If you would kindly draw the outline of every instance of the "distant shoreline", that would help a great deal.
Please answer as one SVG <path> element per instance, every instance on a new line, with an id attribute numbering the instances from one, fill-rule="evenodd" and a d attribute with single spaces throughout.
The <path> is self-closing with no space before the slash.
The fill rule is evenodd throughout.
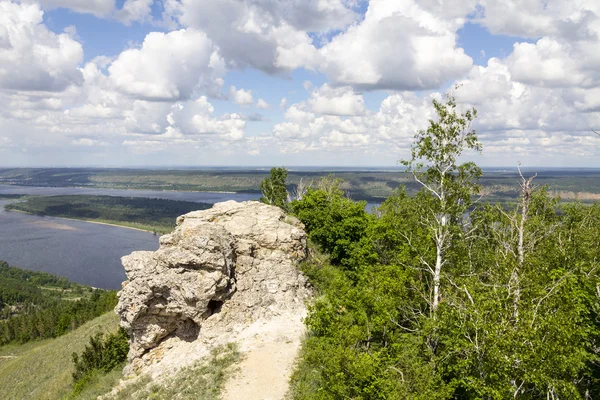
<path id="1" fill-rule="evenodd" d="M 14 212 L 29 215 L 36 216 L 42 218 L 48 217 L 53 218 L 75 221 L 104 225 L 122 228 L 151 233 L 155 233 L 155 230 L 149 228 L 147 229 L 120 224 L 116 221 L 110 222 L 105 222 L 94 220 L 80 218 L 66 217 L 59 216 L 45 215 L 44 216 L 20 210 L 9 210 L 5 209 L 4 212 Z M 163 234 L 157 230 L 155 235 L 159 236 Z"/>

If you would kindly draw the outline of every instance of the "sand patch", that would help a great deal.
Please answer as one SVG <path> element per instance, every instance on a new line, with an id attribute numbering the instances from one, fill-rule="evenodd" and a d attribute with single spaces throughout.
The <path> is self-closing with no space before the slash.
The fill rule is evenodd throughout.
<path id="1" fill-rule="evenodd" d="M 53 221 L 41 220 L 40 221 L 36 221 L 28 222 L 28 224 L 33 225 L 40 228 L 52 229 L 70 231 L 77 231 L 78 229 L 74 227 L 67 225 L 58 223 Z"/>

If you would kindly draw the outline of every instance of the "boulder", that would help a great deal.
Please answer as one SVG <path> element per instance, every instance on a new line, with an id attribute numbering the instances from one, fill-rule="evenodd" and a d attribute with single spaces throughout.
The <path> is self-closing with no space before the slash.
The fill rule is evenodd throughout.
<path id="1" fill-rule="evenodd" d="M 151 353 L 167 339 L 190 342 L 197 339 L 203 330 L 210 331 L 214 335 L 236 326 L 238 330 L 260 319 L 265 319 L 295 310 L 304 310 L 304 300 L 310 293 L 305 279 L 296 266 L 307 257 L 306 235 L 301 223 L 278 208 L 257 202 L 228 202 L 215 204 L 212 209 L 193 212 L 179 217 L 174 233 L 160 237 L 160 248 L 155 252 L 136 252 L 122 258 L 128 279 L 123 285 L 116 310 L 121 319 L 121 325 L 130 333 L 131 341 L 129 357 L 131 363 L 143 358 L 155 361 L 159 355 Z"/>

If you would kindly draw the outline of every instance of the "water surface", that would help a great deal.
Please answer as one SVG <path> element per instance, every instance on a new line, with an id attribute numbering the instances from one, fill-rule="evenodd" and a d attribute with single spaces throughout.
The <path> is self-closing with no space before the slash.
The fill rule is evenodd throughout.
<path id="1" fill-rule="evenodd" d="M 126 276 L 119 258 L 137 250 L 157 250 L 159 238 L 151 233 L 131 229 L 52 217 L 42 217 L 14 212 L 6 212 L 3 207 L 14 200 L 0 200 L 0 259 L 18 267 L 51 273 L 62 276 L 79 283 L 107 289 L 119 289 Z M 244 201 L 255 199 L 258 195 L 225 193 L 122 190 L 87 188 L 68 188 L 24 187 L 5 185 L 0 185 L 0 194 L 22 194 L 46 196 L 57 195 L 107 195 L 129 197 L 157 198 L 212 203 L 230 200 Z"/>

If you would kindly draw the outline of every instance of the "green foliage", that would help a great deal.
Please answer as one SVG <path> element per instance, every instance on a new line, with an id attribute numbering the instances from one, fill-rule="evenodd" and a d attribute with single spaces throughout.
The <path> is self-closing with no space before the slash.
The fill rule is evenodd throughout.
<path id="1" fill-rule="evenodd" d="M 348 266 L 353 251 L 357 243 L 364 235 L 371 217 L 365 210 L 366 202 L 360 202 L 356 203 L 344 196 L 344 192 L 339 187 L 339 182 L 332 178 L 320 181 L 316 188 L 309 188 L 301 200 L 294 201 L 291 205 L 293 212 L 304 225 L 311 240 L 323 251 L 330 255 L 332 263 Z"/>
<path id="2" fill-rule="evenodd" d="M 175 226 L 176 217 L 192 211 L 210 208 L 211 204 L 171 200 L 104 196 L 71 195 L 65 196 L 31 197 L 24 202 L 8 204 L 5 208 L 9 210 L 15 210 L 43 216 L 53 216 L 105 222 L 125 225 L 162 233 L 169 233 Z"/>
<path id="3" fill-rule="evenodd" d="M 15 344 L 0 347 L 0 398 L 8 400 L 34 400 L 63 399 L 73 391 L 73 382 L 72 375 L 73 369 L 72 356 L 73 352 L 81 353 L 89 342 L 89 338 L 98 332 L 113 333 L 117 331 L 119 323 L 119 317 L 111 311 L 58 338 L 33 341 L 21 345 Z M 98 381 L 92 380 L 89 389 L 95 389 L 100 392 L 94 397 L 84 397 L 91 399 L 110 391 L 114 383 L 118 382 L 119 371 L 115 370 L 106 376 L 98 375 Z M 90 393 L 86 388 L 85 393 Z"/>
<path id="4" fill-rule="evenodd" d="M 597 291 L 600 286 L 600 249 L 597 241 L 600 236 L 600 206 L 567 205 L 557 209 L 557 199 L 549 197 L 545 188 L 533 192 L 525 230 L 526 257 L 517 282 L 513 274 L 518 261 L 516 226 L 519 221 L 518 208 L 511 212 L 488 204 L 474 211 L 464 229 L 471 233 L 448 247 L 447 256 L 453 267 L 445 276 L 446 288 L 437 314 L 429 314 L 429 273 L 423 270 L 421 260 L 432 255 L 429 234 L 421 222 L 420 214 L 427 205 L 418 197 L 409 197 L 401 190 L 382 205 L 356 245 L 350 260 L 352 272 L 329 264 L 327 257 L 316 254 L 302 269 L 321 294 L 312 306 L 306 322 L 310 332 L 303 349 L 303 358 L 293 378 L 293 397 L 297 399 L 483 399 L 527 399 L 558 398 L 581 399 L 598 397 L 600 389 L 600 297 Z M 519 287 L 518 303 L 514 301 L 517 283 Z"/>
<path id="5" fill-rule="evenodd" d="M 434 196 L 440 212 L 451 215 L 459 215 L 471 205 L 471 196 L 481 189 L 477 182 L 482 175 L 482 171 L 476 164 L 469 162 L 457 165 L 457 159 L 466 150 L 482 151 L 475 131 L 471 129 L 471 124 L 477 117 L 477 111 L 473 108 L 459 115 L 456 110 L 457 106 L 455 98 L 448 94 L 445 104 L 434 99 L 433 103 L 438 119 L 429 121 L 428 129 L 417 133 L 411 151 L 411 159 L 402 162 L 424 188 Z"/>
<path id="6" fill-rule="evenodd" d="M 8 305 L 16 305 L 24 303 L 36 305 L 41 305 L 50 301 L 58 300 L 67 291 L 74 291 L 80 294 L 83 293 L 84 287 L 70 282 L 65 278 L 42 272 L 31 271 L 9 266 L 6 262 L 0 260 L 0 309 Z M 57 290 L 44 290 L 44 288 Z"/>
<path id="7" fill-rule="evenodd" d="M 264 203 L 277 206 L 285 210 L 287 209 L 288 195 L 286 187 L 286 182 L 288 175 L 288 170 L 282 167 L 280 168 L 272 168 L 270 171 L 270 176 L 262 181 L 260 185 L 260 189 L 262 194 L 260 201 Z"/>
<path id="8" fill-rule="evenodd" d="M 319 293 L 305 320 L 309 331 L 303 350 L 302 360 L 292 379 L 292 397 L 298 399 L 591 399 L 600 396 L 600 228 L 600 206 L 560 205 L 558 199 L 549 195 L 548 188 L 530 189 L 531 180 L 522 179 L 522 193 L 513 206 L 488 204 L 472 209 L 471 198 L 479 189 L 477 181 L 482 172 L 472 163 L 457 165 L 457 160 L 463 149 L 479 149 L 476 134 L 468 127 L 477 114 L 473 109 L 459 116 L 452 96 L 444 104 L 433 102 L 440 120 L 431 122 L 428 130 L 417 134 L 411 160 L 405 163 L 423 189 L 412 198 L 401 188 L 372 215 L 363 219 L 364 205 L 344 198 L 339 186 L 325 185 L 330 190 L 311 189 L 302 200 L 291 204 L 296 215 L 305 223 L 310 239 L 325 255 L 312 251 L 312 257 L 302 268 Z"/>
<path id="9" fill-rule="evenodd" d="M 109 334 L 105 339 L 103 334 L 99 333 L 89 339 L 90 341 L 81 354 L 73 353 L 72 357 L 75 369 L 72 375 L 74 382 L 74 394 L 78 394 L 92 381 L 96 374 L 101 373 L 105 374 L 116 368 L 126 361 L 129 348 L 129 338 L 127 332 L 121 327 L 116 334 Z"/>
<path id="10" fill-rule="evenodd" d="M 84 323 L 103 314 L 116 306 L 117 300 L 115 291 L 92 290 L 88 287 L 72 283 L 64 278 L 41 272 L 30 271 L 8 266 L 5 262 L 0 262 L 0 305 L 2 309 L 0 324 L 0 346 L 14 342 L 23 343 L 33 340 L 58 337 L 78 327 Z"/>

